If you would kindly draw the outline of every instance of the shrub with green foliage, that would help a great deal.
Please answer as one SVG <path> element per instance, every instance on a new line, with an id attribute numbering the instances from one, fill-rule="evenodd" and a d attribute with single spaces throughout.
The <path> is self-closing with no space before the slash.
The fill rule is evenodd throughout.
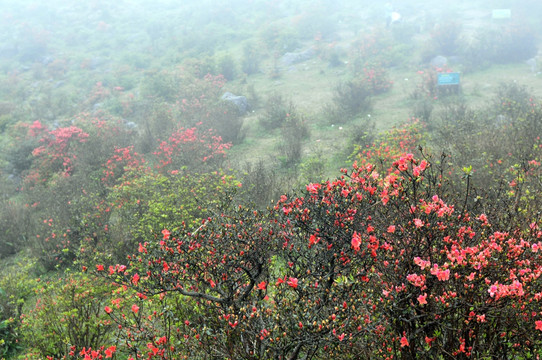
<path id="1" fill-rule="evenodd" d="M 283 124 L 282 123 L 281 130 L 280 153 L 283 157 L 281 159 L 285 167 L 289 167 L 301 161 L 303 141 L 311 136 L 305 117 L 296 112 L 292 113 L 288 113 Z"/>
<path id="2" fill-rule="evenodd" d="M 324 109 L 324 115 L 327 121 L 331 124 L 341 124 L 349 121 L 358 115 L 364 112 L 370 111 L 372 107 L 371 97 L 372 93 L 371 87 L 365 81 L 358 79 L 341 83 L 335 87 L 333 94 L 333 101 L 331 104 L 327 104 Z"/>
<path id="3" fill-rule="evenodd" d="M 487 214 L 492 223 L 498 224 L 509 231 L 511 224 L 521 224 L 525 227 L 537 219 L 538 205 L 539 183 L 536 179 L 539 175 L 538 163 L 540 155 L 541 139 L 540 125 L 542 120 L 542 111 L 539 103 L 531 97 L 523 98 L 519 95 L 526 90 L 514 85 L 502 85 L 498 90 L 495 99 L 487 109 L 471 110 L 462 103 L 447 106 L 441 115 L 434 118 L 431 127 L 432 142 L 438 150 L 439 146 L 447 155 L 443 161 L 450 166 L 447 186 L 458 189 L 467 185 L 469 190 L 462 203 Z"/>
<path id="4" fill-rule="evenodd" d="M 475 110 L 471 109 L 462 101 L 445 104 L 429 124 L 434 144 L 453 157 L 456 164 L 469 164 L 478 169 L 483 166 L 498 161 L 526 162 L 534 158 L 541 136 L 540 128 L 542 121 L 542 110 L 539 104 L 526 88 L 512 83 L 503 83 L 496 90 L 496 94 L 487 108 Z"/>
<path id="5" fill-rule="evenodd" d="M 330 13 L 330 4 L 318 3 L 314 3 L 309 6 L 303 6 L 300 14 L 292 18 L 292 26 L 298 32 L 297 37 L 304 40 L 325 39 L 333 36 L 333 35 L 337 30 L 338 19 Z"/>
<path id="6" fill-rule="evenodd" d="M 538 41 L 536 34 L 528 25 L 515 23 L 516 24 L 511 24 L 503 29 L 493 34 L 497 36 L 494 42 L 494 49 L 491 60 L 496 63 L 510 63 L 523 61 L 536 56 L 538 49 L 537 45 Z"/>
<path id="7" fill-rule="evenodd" d="M 246 203 L 248 206 L 252 206 L 258 209 L 263 209 L 275 203 L 279 199 L 281 194 L 289 188 L 289 179 L 282 176 L 273 168 L 277 165 L 270 159 L 261 159 L 253 163 L 248 163 L 244 164 L 238 176 L 242 186 L 242 190 L 240 193 L 242 203 Z"/>
<path id="8" fill-rule="evenodd" d="M 38 281 L 35 278 L 35 260 L 27 257 L 21 254 L 9 262 L 3 261 L 3 270 L 0 276 L 0 357 L 8 359 L 12 358 L 25 347 L 22 338 L 20 324 L 21 326 L 21 317 L 25 304 L 34 294 L 34 287 Z"/>
<path id="9" fill-rule="evenodd" d="M 434 100 L 430 98 L 426 97 L 418 97 L 422 94 L 414 92 L 412 95 L 413 99 L 413 103 L 412 107 L 410 111 L 410 117 L 417 118 L 428 124 L 432 124 L 432 116 L 435 105 L 434 104 Z"/>
<path id="10" fill-rule="evenodd" d="M 106 257 L 108 261 L 124 261 L 127 254 L 140 243 L 144 243 L 160 237 L 160 230 L 168 226 L 172 229 L 186 225 L 192 227 L 199 223 L 227 194 L 235 191 L 241 184 L 235 180 L 232 175 L 218 171 L 199 174 L 192 172 L 186 173 L 182 170 L 162 174 L 154 172 L 139 173 L 135 170 L 126 174 L 121 181 L 111 190 L 106 200 L 109 217 L 107 236 L 100 237 L 97 244 L 93 245 L 91 240 L 88 246 L 83 242 L 82 247 L 96 250 L 98 257 Z"/>
<path id="11" fill-rule="evenodd" d="M 260 65 L 262 54 L 258 44 L 254 42 L 246 42 L 243 46 L 243 57 L 241 61 L 241 67 L 243 72 L 248 75 L 252 75 L 258 73 L 260 69 Z"/>
<path id="12" fill-rule="evenodd" d="M 392 56 L 394 43 L 390 33 L 386 32 L 382 29 L 376 29 L 367 33 L 363 33 L 357 38 L 353 42 L 350 48 L 348 56 L 349 59 L 348 66 L 353 74 L 358 74 L 363 73 L 364 68 L 377 66 L 382 67 L 388 67 L 397 59 Z"/>
<path id="13" fill-rule="evenodd" d="M 224 90 L 225 80 L 222 75 L 215 76 L 208 73 L 200 79 L 195 77 L 182 68 L 174 71 L 166 72 L 156 75 L 160 80 L 163 76 L 166 88 L 161 90 L 168 96 L 163 95 L 159 92 L 147 94 L 151 100 L 144 110 L 141 121 L 145 131 L 143 141 L 146 148 L 151 148 L 157 141 L 180 127 L 185 127 L 189 128 L 203 124 L 208 129 L 213 129 L 227 142 L 240 142 L 243 138 L 242 128 L 243 120 L 236 107 L 221 100 Z M 171 80 L 174 88 L 170 89 L 168 85 Z M 160 86 L 161 83 L 154 86 Z"/>
<path id="14" fill-rule="evenodd" d="M 487 160 L 486 158 L 488 153 L 494 154 L 491 148 L 495 147 L 488 143 L 496 140 L 492 136 L 490 141 L 488 133 L 484 135 L 489 141 L 485 141 L 481 137 L 484 127 L 492 129 L 491 119 L 481 111 L 474 111 L 467 106 L 463 101 L 460 101 L 443 104 L 433 117 L 431 121 L 427 123 L 432 137 L 432 141 L 438 149 L 453 157 L 458 164 L 467 162 L 476 168 Z M 465 134 L 460 137 L 455 134 Z"/>
<path id="15" fill-rule="evenodd" d="M 295 31 L 286 24 L 277 22 L 267 25 L 263 25 L 258 36 L 261 38 L 261 42 L 265 45 L 268 51 L 272 53 L 275 52 L 282 53 L 295 51 L 299 46 L 299 38 Z"/>
<path id="16" fill-rule="evenodd" d="M 299 165 L 300 179 L 298 179 L 298 182 L 303 185 L 307 183 L 314 182 L 319 182 L 324 180 L 325 176 L 326 160 L 322 151 L 311 151 L 312 155 L 304 159 Z"/>
<path id="17" fill-rule="evenodd" d="M 285 100 L 282 95 L 275 93 L 269 96 L 266 101 L 263 110 L 263 114 L 259 118 L 259 122 L 262 127 L 267 130 L 271 130 L 279 128 L 283 125 L 287 118 L 290 114 L 294 114 L 296 110 L 295 106 L 292 101 Z"/>
<path id="18" fill-rule="evenodd" d="M 499 64 L 504 64 L 520 62 L 535 57 L 538 51 L 538 40 L 536 32 L 526 24 L 510 23 L 497 28 L 487 30 L 483 30 L 478 33 L 471 39 L 467 41 L 465 46 L 462 51 L 467 70 L 474 70 L 479 69 L 494 63 Z"/>
<path id="19" fill-rule="evenodd" d="M 237 70 L 235 62 L 232 56 L 228 54 L 226 54 L 218 59 L 217 70 L 217 72 L 223 76 L 226 80 L 231 81 L 235 79 L 237 75 Z"/>
<path id="20" fill-rule="evenodd" d="M 183 67 L 186 72 L 192 76 L 201 79 L 208 75 L 216 74 L 217 70 L 214 57 L 208 56 L 200 57 L 188 58 L 183 63 Z"/>
<path id="21" fill-rule="evenodd" d="M 513 82 L 507 83 L 500 83 L 496 90 L 491 109 L 494 115 L 497 116 L 501 115 L 509 118 L 515 120 L 520 117 L 523 116 L 532 110 L 534 103 L 533 96 L 526 87 Z"/>
<path id="22" fill-rule="evenodd" d="M 459 51 L 460 37 L 462 29 L 462 24 L 456 21 L 449 21 L 436 25 L 435 27 L 431 32 L 431 41 L 429 42 L 428 49 L 430 48 L 433 54 L 426 54 L 432 57 L 438 55 L 457 55 Z"/>
<path id="23" fill-rule="evenodd" d="M 375 129 L 375 122 L 372 118 L 368 117 L 359 124 L 353 125 L 351 130 L 349 134 L 344 153 L 347 157 L 357 156 L 359 152 L 367 149 L 373 146 L 377 135 Z"/>
<path id="24" fill-rule="evenodd" d="M 22 204 L 18 201 L 12 200 L 2 200 L 0 203 L 0 227 L 2 230 L 0 237 L 0 259 L 14 254 L 28 247 L 31 242 L 32 237 L 35 235 L 36 225 L 32 215 L 32 210 L 28 205 Z"/>
<path id="25" fill-rule="evenodd" d="M 110 303 L 110 297 L 115 287 L 100 279 L 92 278 L 84 275 L 71 275 L 64 279 L 52 280 L 45 283 L 36 291 L 36 301 L 33 308 L 22 316 L 21 332 L 26 346 L 26 359 L 41 359 L 45 358 L 64 359 L 74 358 L 83 351 L 91 349 L 104 354 L 106 348 L 119 346 L 118 335 L 119 328 L 109 319 L 105 305 Z"/>

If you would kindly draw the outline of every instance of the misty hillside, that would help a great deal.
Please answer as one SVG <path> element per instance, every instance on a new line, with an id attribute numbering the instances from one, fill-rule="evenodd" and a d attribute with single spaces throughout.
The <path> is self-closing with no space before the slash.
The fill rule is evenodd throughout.
<path id="1" fill-rule="evenodd" d="M 373 1 L 187 0 L 49 1 L 5 0 L 0 8 L 0 359 L 529 359 L 542 356 L 541 210 L 542 114 L 541 2 L 537 1 Z"/>

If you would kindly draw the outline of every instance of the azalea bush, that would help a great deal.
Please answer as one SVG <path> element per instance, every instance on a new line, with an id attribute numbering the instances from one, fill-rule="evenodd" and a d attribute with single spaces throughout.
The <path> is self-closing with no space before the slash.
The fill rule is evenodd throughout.
<path id="1" fill-rule="evenodd" d="M 472 37 L 465 41 L 465 45 L 461 51 L 467 70 L 475 70 L 486 67 L 492 63 L 502 64 L 515 63 L 527 60 L 536 56 L 538 49 L 536 32 L 527 24 L 521 24 L 512 22 L 498 27 L 480 30 Z"/>
<path id="2" fill-rule="evenodd" d="M 180 301 L 184 306 L 178 307 L 165 306 L 158 313 L 170 311 L 172 324 L 165 329 L 152 324 L 138 323 L 137 334 L 147 334 L 145 339 L 132 338 L 126 333 L 127 340 L 130 344 L 148 340 L 157 351 L 152 350 L 158 359 L 174 350 L 173 357 L 187 358 L 194 354 L 218 354 L 223 357 L 244 358 L 247 350 L 238 343 L 241 336 L 241 320 L 238 316 L 241 308 L 246 306 L 254 297 L 263 298 L 262 292 L 258 295 L 255 281 L 260 279 L 260 289 L 266 289 L 262 282 L 267 272 L 269 256 L 269 240 L 273 235 L 270 231 L 268 221 L 264 224 L 257 212 L 239 207 L 231 214 L 203 220 L 200 226 L 192 231 L 185 226 L 174 232 L 180 236 L 173 236 L 169 230 L 163 230 L 162 236 L 154 241 L 148 241 L 139 244 L 137 251 L 132 257 L 132 266 L 115 265 L 110 267 L 98 265 L 97 270 L 107 272 L 114 277 L 115 281 L 137 289 L 141 296 L 125 300 L 131 313 L 140 313 L 144 320 L 148 316 L 143 312 L 153 295 L 160 295 L 160 299 L 169 299 L 166 303 Z M 124 314 L 113 309 L 111 316 L 115 319 L 125 319 Z M 137 268 L 143 262 L 153 269 Z M 248 346 L 254 339 L 250 337 L 245 341 Z M 161 282 L 165 288 L 155 288 Z M 183 314 L 186 305 L 191 310 Z M 254 234 L 268 235 L 258 237 Z"/>
<path id="3" fill-rule="evenodd" d="M 494 36 L 493 47 L 491 55 L 491 60 L 496 63 L 511 63 L 524 61 L 533 57 L 536 56 L 538 49 L 536 32 L 528 25 L 524 23 L 512 23 L 498 31 L 496 31 L 490 34 Z"/>
<path id="4" fill-rule="evenodd" d="M 348 66 L 353 74 L 359 74 L 363 72 L 363 68 L 374 66 L 376 65 L 385 67 L 390 66 L 393 59 L 391 55 L 393 52 L 393 41 L 391 33 L 386 33 L 381 29 L 377 29 L 370 32 L 361 34 L 358 38 L 355 39 L 351 45 L 348 56 L 349 57 Z"/>
<path id="5" fill-rule="evenodd" d="M 45 268 L 50 269 L 59 266 L 69 265 L 77 255 L 81 239 L 86 236 L 96 237 L 107 224 L 95 218 L 90 222 L 84 221 L 85 217 L 95 214 L 95 208 L 100 199 L 107 191 L 101 180 L 102 164 L 116 144 L 122 144 L 132 138 L 131 132 L 116 123 L 114 118 L 93 117 L 83 112 L 73 119 L 79 126 L 62 127 L 52 130 L 38 121 L 26 126 L 27 133 L 25 137 L 31 140 L 28 144 L 33 144 L 29 169 L 22 171 L 23 180 L 22 195 L 29 213 L 28 230 L 34 232 L 28 237 L 25 230 L 20 232 L 32 246 L 32 250 Z"/>
<path id="6" fill-rule="evenodd" d="M 441 69 L 432 69 L 430 68 L 425 70 L 420 70 L 417 72 L 420 77 L 420 80 L 415 89 L 411 92 L 410 97 L 411 99 L 416 101 L 429 99 L 432 100 L 436 100 L 438 95 L 437 82 L 438 72 L 443 70 Z"/>
<path id="7" fill-rule="evenodd" d="M 77 149 L 82 144 L 87 141 L 88 134 L 80 128 L 73 126 L 59 128 L 52 130 L 47 129 L 41 122 L 35 121 L 29 128 L 29 136 L 38 137 L 40 145 L 31 152 L 36 159 L 34 163 L 36 164 L 31 174 L 27 175 L 26 180 L 30 182 L 27 186 L 32 186 L 37 183 L 48 181 L 53 175 L 68 176 L 73 173 L 74 162 L 77 162 Z"/>
<path id="8" fill-rule="evenodd" d="M 420 146 L 425 146 L 427 134 L 426 133 L 426 124 L 416 118 L 412 118 L 399 126 L 393 128 L 388 131 L 377 136 L 373 136 L 368 139 L 373 141 L 364 144 L 360 143 L 355 146 L 354 150 L 349 156 L 359 164 L 371 163 L 376 166 L 379 172 L 387 171 L 391 162 L 396 161 L 403 153 L 413 153 L 417 151 Z"/>
<path id="9" fill-rule="evenodd" d="M 119 343 L 114 332 L 119 330 L 114 323 L 109 319 L 104 309 L 113 288 L 111 285 L 84 275 L 73 275 L 66 278 L 49 281 L 37 288 L 35 304 L 30 311 L 22 315 L 22 323 L 21 330 L 25 345 L 26 352 L 25 357 L 29 359 L 66 359 L 87 358 L 80 355 L 88 352 L 90 357 L 92 350 L 96 354 L 106 355 L 107 348 L 111 354 Z M 99 358 L 96 356 L 89 359 Z"/>
<path id="10" fill-rule="evenodd" d="M 26 130 L 26 134 L 22 135 L 22 139 L 31 150 L 25 166 L 19 166 L 24 179 L 25 187 L 30 188 L 37 185 L 45 186 L 54 185 L 54 180 L 60 177 L 66 178 L 84 172 L 88 176 L 99 170 L 102 163 L 116 146 L 121 146 L 134 140 L 134 131 L 123 126 L 122 120 L 104 113 L 97 116 L 82 112 L 76 115 L 69 121 L 75 125 L 52 128 L 45 123 L 36 120 L 31 124 L 22 124 L 18 127 Z"/>
<path id="11" fill-rule="evenodd" d="M 213 130 L 206 130 L 200 122 L 196 127 L 186 129 L 180 128 L 173 132 L 167 140 L 162 140 L 153 154 L 155 157 L 155 167 L 163 172 L 168 171 L 179 171 L 185 168 L 194 171 L 214 169 L 220 168 L 225 158 L 226 152 L 231 146 L 231 143 L 224 142 L 220 136 L 215 134 Z"/>
<path id="12" fill-rule="evenodd" d="M 368 86 L 371 91 L 372 95 L 377 95 L 386 92 L 390 90 L 394 82 L 388 79 L 387 72 L 384 67 L 378 66 L 369 66 L 363 68 L 363 72 L 362 76 L 363 80 Z"/>
<path id="13" fill-rule="evenodd" d="M 22 242 L 32 245 L 33 252 L 40 259 L 41 265 L 48 269 L 67 266 L 78 257 L 88 257 L 94 247 L 117 254 L 124 242 L 119 242 L 117 247 L 110 241 L 109 228 L 124 222 L 111 210 L 124 205 L 116 201 L 124 187 L 131 184 L 142 184 L 137 180 L 143 177 L 184 175 L 198 171 L 205 173 L 212 170 L 216 175 L 224 159 L 226 150 L 231 146 L 210 130 L 201 129 L 201 124 L 189 129 L 180 128 L 172 133 L 167 139 L 155 145 L 154 154 L 140 154 L 129 142 L 137 137 L 133 130 L 125 127 L 122 121 L 105 113 L 95 116 L 82 112 L 72 120 L 77 126 L 61 127 L 53 130 L 38 121 L 21 126 L 22 137 L 28 140 L 28 164 L 19 165 L 23 181 L 23 201 L 27 204 L 8 203 L 4 211 L 7 219 L 11 219 L 12 225 L 24 225 L 24 230 L 5 234 L 6 254 L 20 247 Z M 228 182 L 226 174 L 215 177 L 217 185 Z M 164 192 L 147 183 L 149 191 Z M 192 207 L 187 205 L 194 202 L 188 199 L 184 204 L 193 212 Z"/>
<path id="14" fill-rule="evenodd" d="M 141 113 L 140 123 L 145 126 L 145 133 L 147 146 L 180 127 L 192 128 L 198 124 L 203 124 L 206 129 L 212 129 L 228 142 L 237 142 L 242 140 L 243 136 L 241 129 L 243 121 L 237 108 L 225 102 L 220 99 L 225 90 L 226 79 L 221 75 L 213 75 L 206 71 L 200 78 L 191 73 L 189 68 L 180 67 L 172 71 L 166 71 L 149 73 L 146 81 L 143 85 L 144 99 L 147 103 Z"/>
<path id="15" fill-rule="evenodd" d="M 283 196 L 269 213 L 237 207 L 224 210 L 194 226 L 172 231 L 164 229 L 160 239 L 139 244 L 130 264 L 110 266 L 109 273 L 115 281 L 136 289 L 141 295 L 128 301 L 134 312 L 142 311 L 146 299 L 159 294 L 164 299 L 170 296 L 194 307 L 201 320 L 195 323 L 184 314 L 185 322 L 176 324 L 169 333 L 156 326 L 144 326 L 138 333 L 149 332 L 155 356 L 165 358 L 167 353 L 188 357 L 195 353 L 172 345 L 182 341 L 201 354 L 217 354 L 230 358 L 286 357 L 293 359 L 309 356 L 404 358 L 434 357 L 446 354 L 450 357 L 501 357 L 533 355 L 542 338 L 542 320 L 537 308 L 541 290 L 536 282 L 542 271 L 539 252 L 541 233 L 536 222 L 526 226 L 521 222 L 503 231 L 489 222 L 489 216 L 483 213 L 473 215 L 461 204 L 451 205 L 443 199 L 460 200 L 461 194 L 449 194 L 456 189 L 445 185 L 442 166 L 409 153 L 400 153 L 376 166 L 366 159 L 334 181 L 308 184 L 300 196 Z M 113 310 L 114 319 L 126 318 Z M 99 272 L 107 273 L 107 267 L 99 265 Z"/>
<path id="16" fill-rule="evenodd" d="M 531 310 L 518 308 L 515 301 L 530 305 L 538 296 L 534 278 L 519 277 L 517 272 L 537 273 L 541 267 L 538 252 L 538 234 L 529 232 L 524 236 L 493 230 L 484 214 L 475 218 L 448 205 L 439 196 L 442 188 L 425 160 L 417 160 L 407 153 L 395 161 L 391 173 L 380 175 L 370 163 L 346 173 L 344 177 L 330 184 L 311 184 L 306 187 L 310 195 L 282 203 L 278 206 L 295 227 L 290 237 L 301 236 L 309 249 L 318 248 L 318 260 L 311 258 L 287 236 L 285 249 L 291 249 L 288 278 L 304 279 L 303 291 L 327 284 L 326 296 L 340 284 L 352 290 L 359 284 L 366 284 L 356 292 L 357 296 L 333 296 L 332 320 L 337 320 L 337 305 L 345 301 L 343 314 L 348 312 L 351 299 L 362 299 L 352 320 L 366 318 L 357 330 L 368 336 L 356 339 L 360 334 L 337 322 L 335 334 L 348 339 L 361 356 L 396 357 L 417 358 L 422 353 L 427 357 L 447 354 L 457 356 L 462 353 L 478 358 L 490 355 L 504 356 L 516 352 L 525 354 L 533 351 L 526 345 L 517 350 L 517 344 L 540 342 L 540 336 L 532 333 L 539 321 Z M 311 267 L 311 261 L 318 261 L 329 253 L 329 266 Z M 529 269 L 517 268 L 517 261 L 528 258 L 532 260 L 523 262 Z M 525 329 L 524 322 L 517 323 L 518 316 L 529 322 L 532 329 Z M 319 297 L 309 296 L 317 305 Z M 310 260 L 297 266 L 305 257 Z"/>
<path id="17" fill-rule="evenodd" d="M 106 232 L 97 238 L 86 237 L 82 243 L 85 253 L 80 253 L 81 257 L 92 263 L 105 257 L 109 261 L 115 261 L 122 262 L 130 252 L 138 243 L 157 238 L 160 234 L 160 230 L 168 226 L 181 227 L 185 224 L 191 226 L 197 223 L 207 216 L 210 209 L 217 205 L 226 194 L 237 191 L 241 184 L 229 173 L 218 171 L 199 174 L 195 173 L 185 174 L 180 174 L 174 171 L 169 174 L 162 174 L 155 172 L 147 172 L 143 174 L 134 171 L 129 173 L 112 189 L 103 205 L 99 206 L 102 217 L 108 219 Z M 91 221 L 90 217 L 85 220 Z"/>
<path id="18" fill-rule="evenodd" d="M 434 56 L 439 55 L 456 55 L 459 50 L 459 42 L 462 29 L 462 24 L 456 21 L 448 21 L 434 27 L 430 34 L 431 38 L 430 43 L 429 43 Z"/>
<path id="19" fill-rule="evenodd" d="M 233 181 L 230 175 L 206 170 L 217 167 L 223 161 L 228 144 L 222 143 L 220 138 L 206 132 L 201 134 L 195 129 L 179 129 L 167 141 L 162 141 L 149 162 L 132 147 L 116 148 L 102 166 L 101 173 L 95 174 L 95 178 L 84 184 L 82 191 L 77 188 L 83 182 L 76 176 L 58 179 L 56 185 L 58 189 L 64 189 L 62 193 L 54 194 L 56 206 L 51 209 L 42 222 L 42 229 L 36 239 L 36 248 L 45 266 L 65 266 L 77 258 L 93 262 L 95 256 L 121 259 L 125 258 L 127 246 L 135 244 L 143 236 L 151 236 L 155 226 L 162 226 L 164 222 L 183 221 L 190 223 L 201 216 L 207 194 L 232 185 Z M 204 175 L 198 176 L 196 170 L 203 170 Z M 52 200 L 45 195 L 46 204 Z M 74 194 L 80 195 L 74 199 Z"/>
<path id="20" fill-rule="evenodd" d="M 393 45 L 393 41 L 388 34 L 381 34 L 375 31 L 361 37 L 354 42 L 349 53 L 348 67 L 355 79 L 354 83 L 359 83 L 365 85 L 369 90 L 371 95 L 381 94 L 390 90 L 393 82 L 388 79 L 387 69 L 392 63 L 393 59 L 399 59 L 403 55 Z"/>

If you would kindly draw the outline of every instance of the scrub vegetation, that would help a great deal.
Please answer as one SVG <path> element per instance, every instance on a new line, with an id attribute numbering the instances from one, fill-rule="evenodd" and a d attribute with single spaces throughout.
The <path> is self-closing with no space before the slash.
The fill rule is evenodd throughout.
<path id="1" fill-rule="evenodd" d="M 283 1 L 64 1 L 8 1 L 0 6 L 0 231 L 0 359 L 504 359 L 536 359 L 542 356 L 542 105 L 537 57 L 540 42 L 542 5 L 532 0 L 494 10 L 489 1 L 450 3 L 438 8 L 426 1 L 405 5 L 367 2 Z M 440 84 L 443 74 L 461 83 Z"/>

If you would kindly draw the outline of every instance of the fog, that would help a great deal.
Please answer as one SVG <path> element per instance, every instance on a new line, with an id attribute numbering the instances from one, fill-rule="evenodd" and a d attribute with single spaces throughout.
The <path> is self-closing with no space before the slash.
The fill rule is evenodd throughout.
<path id="1" fill-rule="evenodd" d="M 0 0 L 0 358 L 52 359 L 83 358 L 254 359 L 453 358 L 539 358 L 542 324 L 540 309 L 542 169 L 542 65 L 540 56 L 542 5 L 540 0 L 465 1 L 221 0 Z"/>
<path id="2" fill-rule="evenodd" d="M 327 41 L 341 40 L 390 22 L 391 12 L 398 16 L 393 25 L 401 25 L 404 30 L 424 34 L 443 23 L 456 22 L 462 25 L 462 36 L 468 38 L 478 30 L 492 28 L 498 22 L 513 22 L 531 26 L 533 31 L 539 32 L 540 4 L 536 1 L 397 1 L 375 3 L 367 1 L 208 1 L 45 1 L 3 1 L 0 10 L 2 14 L 0 59 L 3 71 L 22 70 L 34 62 L 62 59 L 71 63 L 90 58 L 97 62 L 126 63 L 137 63 L 141 66 L 159 65 L 160 61 L 174 63 L 191 56 L 214 53 L 234 48 L 246 39 L 270 31 L 269 27 L 276 27 L 303 42 L 320 34 Z M 491 12 L 496 9 L 507 9 L 511 11 L 510 19 L 494 19 Z M 145 59 L 150 54 L 153 59 Z"/>

